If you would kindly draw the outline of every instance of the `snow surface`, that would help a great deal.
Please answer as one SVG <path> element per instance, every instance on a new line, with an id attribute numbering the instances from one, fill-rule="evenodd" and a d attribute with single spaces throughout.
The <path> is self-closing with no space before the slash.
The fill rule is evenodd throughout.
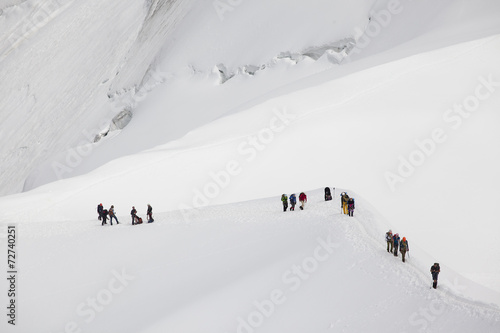
<path id="1" fill-rule="evenodd" d="M 37 320 L 46 331 L 63 331 L 66 324 L 75 320 L 83 331 L 236 331 L 239 317 L 245 318 L 255 310 L 254 301 L 268 299 L 273 289 L 287 290 L 286 299 L 257 331 L 383 331 L 390 320 L 407 331 L 498 332 L 500 277 L 500 225 L 493 209 L 500 198 L 498 117 L 500 77 L 497 64 L 500 47 L 499 1 L 293 1 L 219 1 L 230 5 L 222 15 L 210 1 L 25 1 L 0 3 L 0 109 L 1 161 L 0 193 L 11 194 L 0 198 L 0 223 L 19 223 L 23 265 L 20 318 L 23 332 L 34 331 Z M 338 203 L 321 203 L 321 194 L 315 191 L 306 211 L 282 214 L 278 199 L 281 193 L 327 187 L 335 186 L 357 191 L 357 217 L 351 221 L 337 212 Z M 314 253 L 319 238 L 331 235 L 340 246 L 295 294 L 280 280 L 285 271 Z M 158 221 L 131 229 L 127 225 L 113 226 L 121 235 L 114 237 L 95 220 L 95 206 L 100 202 L 117 207 L 119 218 L 128 222 L 129 207 L 153 204 Z M 122 268 L 136 277 L 94 320 L 75 312 L 81 303 L 101 292 Z M 383 235 L 389 227 L 409 239 L 412 257 L 405 266 L 384 251 Z M 94 135 L 106 133 L 112 117 L 124 110 L 134 111 L 132 121 L 121 131 L 112 131 L 95 144 Z M 428 291 L 430 264 L 441 262 L 440 290 Z M 473 111 L 456 111 L 459 103 Z M 50 303 L 40 311 L 40 300 Z M 401 160 L 414 160 L 414 168 Z"/>
<path id="2" fill-rule="evenodd" d="M 0 184 L 0 195 L 22 191 L 24 181 L 34 167 L 55 153 L 69 149 L 97 134 L 119 111 L 115 105 L 110 104 L 108 96 L 117 90 L 132 89 L 129 82 L 139 83 L 162 45 L 163 41 L 190 7 L 190 0 L 150 2 L 114 0 L 110 1 L 38 0 L 27 0 L 16 6 L 4 8 L 0 16 L 0 89 L 3 97 L 0 102 L 1 141 L 8 140 L 9 144 L 0 146 L 0 157 L 2 161 L 2 178 Z M 162 21 L 156 18 L 162 16 Z"/>
<path id="3" fill-rule="evenodd" d="M 282 212 L 279 197 L 204 208 L 187 223 L 174 213 L 154 213 L 155 223 L 132 226 L 125 210 L 117 212 L 121 224 L 101 227 L 97 219 L 19 224 L 19 248 L 22 254 L 20 316 L 18 330 L 24 332 L 63 332 L 68 325 L 84 332 L 330 332 L 383 332 L 389 323 L 402 332 L 497 332 L 500 327 L 500 314 L 497 307 L 459 296 L 471 288 L 491 301 L 498 300 L 498 294 L 464 278 L 444 264 L 439 279 L 439 289 L 430 289 L 431 280 L 425 250 L 410 241 L 410 257 L 406 263 L 386 252 L 383 234 L 387 223 L 361 198 L 355 194 L 357 207 L 354 218 L 340 214 L 338 195 L 342 189 L 336 189 L 335 201 L 325 202 L 321 190 L 309 192 L 304 211 Z M 146 207 L 138 206 L 139 216 L 144 217 Z"/>

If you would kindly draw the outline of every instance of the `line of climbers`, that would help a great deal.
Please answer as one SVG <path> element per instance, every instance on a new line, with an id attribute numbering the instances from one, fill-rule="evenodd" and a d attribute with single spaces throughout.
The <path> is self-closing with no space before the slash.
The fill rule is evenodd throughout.
<path id="1" fill-rule="evenodd" d="M 401 241 L 398 233 L 393 234 L 392 229 L 385 233 L 385 239 L 387 243 L 387 252 L 392 253 L 397 257 L 398 255 L 398 248 L 401 253 L 402 257 L 402 261 L 405 262 L 405 256 L 407 252 L 409 257 L 409 246 L 408 241 L 405 236 Z M 439 263 L 435 263 L 430 269 L 433 281 L 432 287 L 436 290 L 437 284 L 438 276 L 440 272 L 440 268 Z"/>
<path id="2" fill-rule="evenodd" d="M 393 234 L 392 230 L 390 230 L 385 234 L 385 239 L 387 243 L 387 253 L 393 253 L 396 258 L 398 255 L 398 248 L 401 253 L 403 262 L 405 262 L 405 256 L 407 252 L 409 253 L 409 245 L 405 236 L 401 241 L 398 233 Z M 97 206 L 98 220 L 102 220 L 102 226 L 107 224 L 108 215 L 112 226 L 113 217 L 118 225 L 119 224 L 113 204 L 108 210 L 103 208 L 102 202 Z M 348 196 L 347 192 L 341 192 L 341 212 L 352 217 L 355 207 L 354 199 Z M 282 194 L 281 200 L 283 204 L 283 211 L 285 212 L 288 207 L 288 199 L 290 202 L 290 211 L 295 211 L 296 197 L 294 193 L 288 198 L 286 194 Z M 437 286 L 438 275 L 440 272 L 440 268 L 439 263 L 434 263 L 430 270 L 434 281 L 432 286 L 435 290 Z M 142 218 L 137 215 L 137 211 L 133 205 L 131 212 L 132 225 L 143 224 Z M 299 196 L 300 208 L 302 211 L 307 200 L 307 195 L 302 191 Z M 152 207 L 149 203 L 147 206 L 147 213 L 148 223 L 154 222 L 152 214 Z M 325 201 L 332 201 L 332 195 L 329 187 L 326 187 L 324 197 Z"/>
<path id="3" fill-rule="evenodd" d="M 408 251 L 409 253 L 409 246 L 406 237 L 403 237 L 402 241 L 398 233 L 393 234 L 391 229 L 387 232 L 386 233 L 385 237 L 387 244 L 387 252 L 393 253 L 397 258 L 398 254 L 398 247 L 400 251 L 402 256 L 402 261 L 405 262 L 405 256 Z"/>
<path id="4" fill-rule="evenodd" d="M 102 227 L 107 223 L 108 215 L 110 220 L 110 224 L 113 225 L 113 218 L 115 219 L 117 224 L 120 224 L 117 218 L 115 209 L 113 204 L 109 209 L 104 209 L 102 203 L 97 206 L 98 220 L 102 220 Z M 141 217 L 137 216 L 137 211 L 133 205 L 131 212 L 130 212 L 132 220 L 132 225 L 142 224 L 143 222 Z M 149 203 L 147 206 L 147 213 L 148 223 L 154 222 L 152 214 L 152 207 Z"/>
<path id="5" fill-rule="evenodd" d="M 346 192 L 341 192 L 341 210 L 343 213 L 352 217 L 355 207 L 355 202 L 354 198 L 349 197 Z M 294 211 L 297 201 L 296 194 L 292 193 L 289 198 L 286 194 L 282 194 L 281 199 L 284 213 L 288 208 L 288 201 L 290 204 L 290 211 Z M 304 209 L 304 206 L 307 201 L 307 197 L 305 193 L 301 192 L 299 196 L 299 200 L 301 204 L 299 208 L 302 210 Z M 333 198 L 331 191 L 329 187 L 325 187 L 324 192 L 324 197 L 325 201 L 331 201 Z M 334 193 L 336 188 L 333 188 Z"/>
<path id="6" fill-rule="evenodd" d="M 297 199 L 295 194 L 291 194 L 289 199 L 286 194 L 282 194 L 281 199 L 283 205 L 283 209 L 284 213 L 287 210 L 288 206 L 288 199 L 290 202 L 290 211 L 294 211 L 295 210 L 295 206 L 297 202 Z M 307 195 L 303 192 L 301 192 L 299 196 L 299 200 L 301 204 L 299 207 L 302 211 L 304 208 L 304 206 L 307 201 Z"/>

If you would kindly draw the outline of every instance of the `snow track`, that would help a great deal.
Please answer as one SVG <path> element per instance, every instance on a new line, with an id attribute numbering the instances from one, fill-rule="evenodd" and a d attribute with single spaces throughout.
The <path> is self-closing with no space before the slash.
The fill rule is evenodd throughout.
<path id="1" fill-rule="evenodd" d="M 5 248 L 6 224 L 19 224 L 20 276 L 18 332 L 235 332 L 239 333 L 282 332 L 384 332 L 395 326 L 399 332 L 500 332 L 500 248 L 495 240 L 500 231 L 497 216 L 488 209 L 476 209 L 478 199 L 483 207 L 495 207 L 499 200 L 499 100 L 500 1 L 421 0 L 382 1 L 322 0 L 215 0 L 3 0 L 0 11 L 0 194 L 27 191 L 0 199 L 0 248 Z M 339 214 L 339 202 L 323 202 L 322 191 L 312 191 L 305 211 L 281 212 L 280 193 L 326 185 L 353 188 L 381 212 L 384 219 L 356 193 L 357 209 L 353 218 Z M 385 251 L 384 232 L 390 228 L 409 239 L 411 256 L 406 264 Z M 150 199 L 155 209 L 156 223 L 130 226 L 130 205 L 139 205 L 140 215 Z M 102 227 L 95 217 L 96 203 L 116 206 L 121 225 Z M 127 126 L 92 145 L 96 133 L 108 133 L 109 120 L 124 110 L 134 117 Z M 442 268 L 437 291 L 430 288 L 429 265 L 439 261 Z M 469 246 L 471 234 L 482 232 L 480 246 Z M 0 279 L 0 293 L 5 294 L 7 279 Z M 394 185 L 387 177 L 391 174 L 401 176 Z M 229 81 L 220 86 L 220 70 Z M 188 211 L 179 209 L 195 206 L 205 208 Z M 435 129 L 445 134 L 435 140 Z"/>
<path id="2" fill-rule="evenodd" d="M 500 311 L 497 307 L 462 298 L 441 285 L 437 290 L 429 290 L 430 277 L 420 259 L 418 246 L 413 246 L 410 239 L 411 258 L 405 263 L 385 251 L 384 232 L 385 222 L 363 199 L 348 191 L 356 200 L 355 218 L 340 214 L 337 194 L 334 201 L 323 202 L 322 190 L 308 192 L 308 201 L 304 211 L 283 212 L 279 197 L 200 209 L 189 222 L 182 220 L 177 212 L 155 213 L 155 223 L 132 226 L 126 214 L 119 214 L 120 225 L 101 227 L 98 220 L 93 221 L 22 224 L 24 268 L 23 294 L 24 316 L 41 318 L 36 325 L 48 332 L 61 330 L 62 324 L 74 320 L 83 330 L 95 333 L 115 331 L 126 332 L 245 332 L 244 324 L 253 325 L 252 317 L 262 313 L 262 323 L 252 328 L 261 332 L 304 332 L 305 327 L 314 332 L 383 332 L 389 320 L 403 332 L 470 332 L 474 331 L 495 332 L 500 328 Z M 127 286 L 87 322 L 88 317 L 76 314 L 78 307 L 86 304 L 88 297 L 99 295 L 116 272 L 123 271 L 132 277 Z M 281 302 L 268 309 L 269 315 L 255 304 L 270 304 L 271 294 L 281 292 Z M 31 323 L 22 322 L 22 328 L 28 332 L 35 328 Z M 33 306 L 43 299 L 48 306 L 43 309 Z M 449 273 L 443 269 L 440 281 Z M 138 307 L 131 304 L 148 304 Z M 55 273 L 57 280 L 50 280 Z"/>

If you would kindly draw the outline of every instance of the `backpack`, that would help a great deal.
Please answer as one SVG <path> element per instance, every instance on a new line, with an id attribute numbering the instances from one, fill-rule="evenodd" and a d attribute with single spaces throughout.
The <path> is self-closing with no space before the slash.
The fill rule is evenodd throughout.
<path id="1" fill-rule="evenodd" d="M 393 235 L 394 245 L 398 246 L 397 245 L 399 244 L 400 240 L 399 234 L 395 234 Z"/>
<path id="2" fill-rule="evenodd" d="M 386 241 L 391 241 L 392 239 L 392 233 L 387 232 L 386 235 Z"/>
<path id="3" fill-rule="evenodd" d="M 324 191 L 325 191 L 325 195 L 331 195 L 331 192 L 329 187 L 326 187 Z"/>
<path id="4" fill-rule="evenodd" d="M 295 194 L 291 194 L 293 195 L 290 195 L 290 202 L 295 204 L 296 202 L 296 198 Z"/>
<path id="5" fill-rule="evenodd" d="M 301 192 L 303 193 L 300 193 L 299 200 L 301 201 L 305 201 L 306 200 L 306 196 L 305 193 Z"/>
<path id="6" fill-rule="evenodd" d="M 284 193 L 281 198 L 281 202 L 282 201 L 285 203 L 288 199 L 288 198 Z"/>
<path id="7" fill-rule="evenodd" d="M 349 198 L 347 202 L 347 205 L 349 210 L 353 210 L 355 209 L 354 200 L 353 198 Z"/>
<path id="8" fill-rule="evenodd" d="M 102 213 L 103 215 L 107 215 L 108 214 L 108 210 L 104 209 Z"/>

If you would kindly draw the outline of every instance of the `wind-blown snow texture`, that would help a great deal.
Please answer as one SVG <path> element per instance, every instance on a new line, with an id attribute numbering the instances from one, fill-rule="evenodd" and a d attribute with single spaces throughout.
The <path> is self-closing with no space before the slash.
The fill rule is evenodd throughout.
<path id="1" fill-rule="evenodd" d="M 0 182 L 0 194 L 18 192 L 22 189 L 24 180 L 35 166 L 54 153 L 63 151 L 82 142 L 86 142 L 102 128 L 120 110 L 109 102 L 108 95 L 123 89 L 131 89 L 139 83 L 168 35 L 189 8 L 191 0 L 167 1 L 101 1 L 47 0 L 36 1 L 28 0 L 17 6 L 5 8 L 0 16 L 0 89 L 2 96 L 0 107 L 1 139 L 10 143 L 0 147 L 2 178 Z"/>
<path id="2" fill-rule="evenodd" d="M 314 253 L 319 237 L 333 236 L 340 245 L 296 293 L 285 293 L 286 299 L 259 327 L 258 331 L 309 330 L 381 331 L 391 314 L 406 331 L 498 331 L 500 265 L 499 224 L 493 208 L 500 199 L 498 109 L 500 105 L 500 73 L 497 66 L 500 49 L 500 6 L 497 1 L 298 1 L 113 1 L 25 1 L 8 1 L 0 4 L 0 109 L 1 167 L 0 193 L 11 194 L 0 198 L 0 223 L 20 223 L 26 284 L 21 293 L 26 318 L 40 319 L 46 331 L 63 331 L 65 324 L 74 319 L 84 331 L 234 331 L 255 309 L 254 300 L 269 299 L 272 289 L 290 290 L 280 277 L 289 269 Z M 351 188 L 364 198 L 358 212 L 366 212 L 351 223 L 336 212 L 337 203 L 326 207 L 317 194 L 307 211 L 278 215 L 280 193 L 328 186 Z M 128 222 L 130 206 L 153 204 L 158 215 L 155 225 L 113 227 L 120 236 L 109 235 L 95 220 L 95 206 L 100 202 L 117 206 L 119 218 Z M 134 276 L 103 310 L 93 318 L 78 305 L 105 290 L 123 269 Z M 412 258 L 406 266 L 383 252 L 383 234 L 389 227 L 409 238 Z M 443 268 L 441 290 L 427 293 L 428 269 L 437 260 Z M 122 131 L 109 125 L 117 114 L 134 116 Z M 138 318 L 123 321 L 122 313 L 137 314 L 137 303 L 153 302 Z M 48 313 L 35 308 L 42 298 L 59 310 Z M 45 284 L 35 278 L 53 274 L 65 277 Z M 193 323 L 193 315 L 206 320 Z"/>

